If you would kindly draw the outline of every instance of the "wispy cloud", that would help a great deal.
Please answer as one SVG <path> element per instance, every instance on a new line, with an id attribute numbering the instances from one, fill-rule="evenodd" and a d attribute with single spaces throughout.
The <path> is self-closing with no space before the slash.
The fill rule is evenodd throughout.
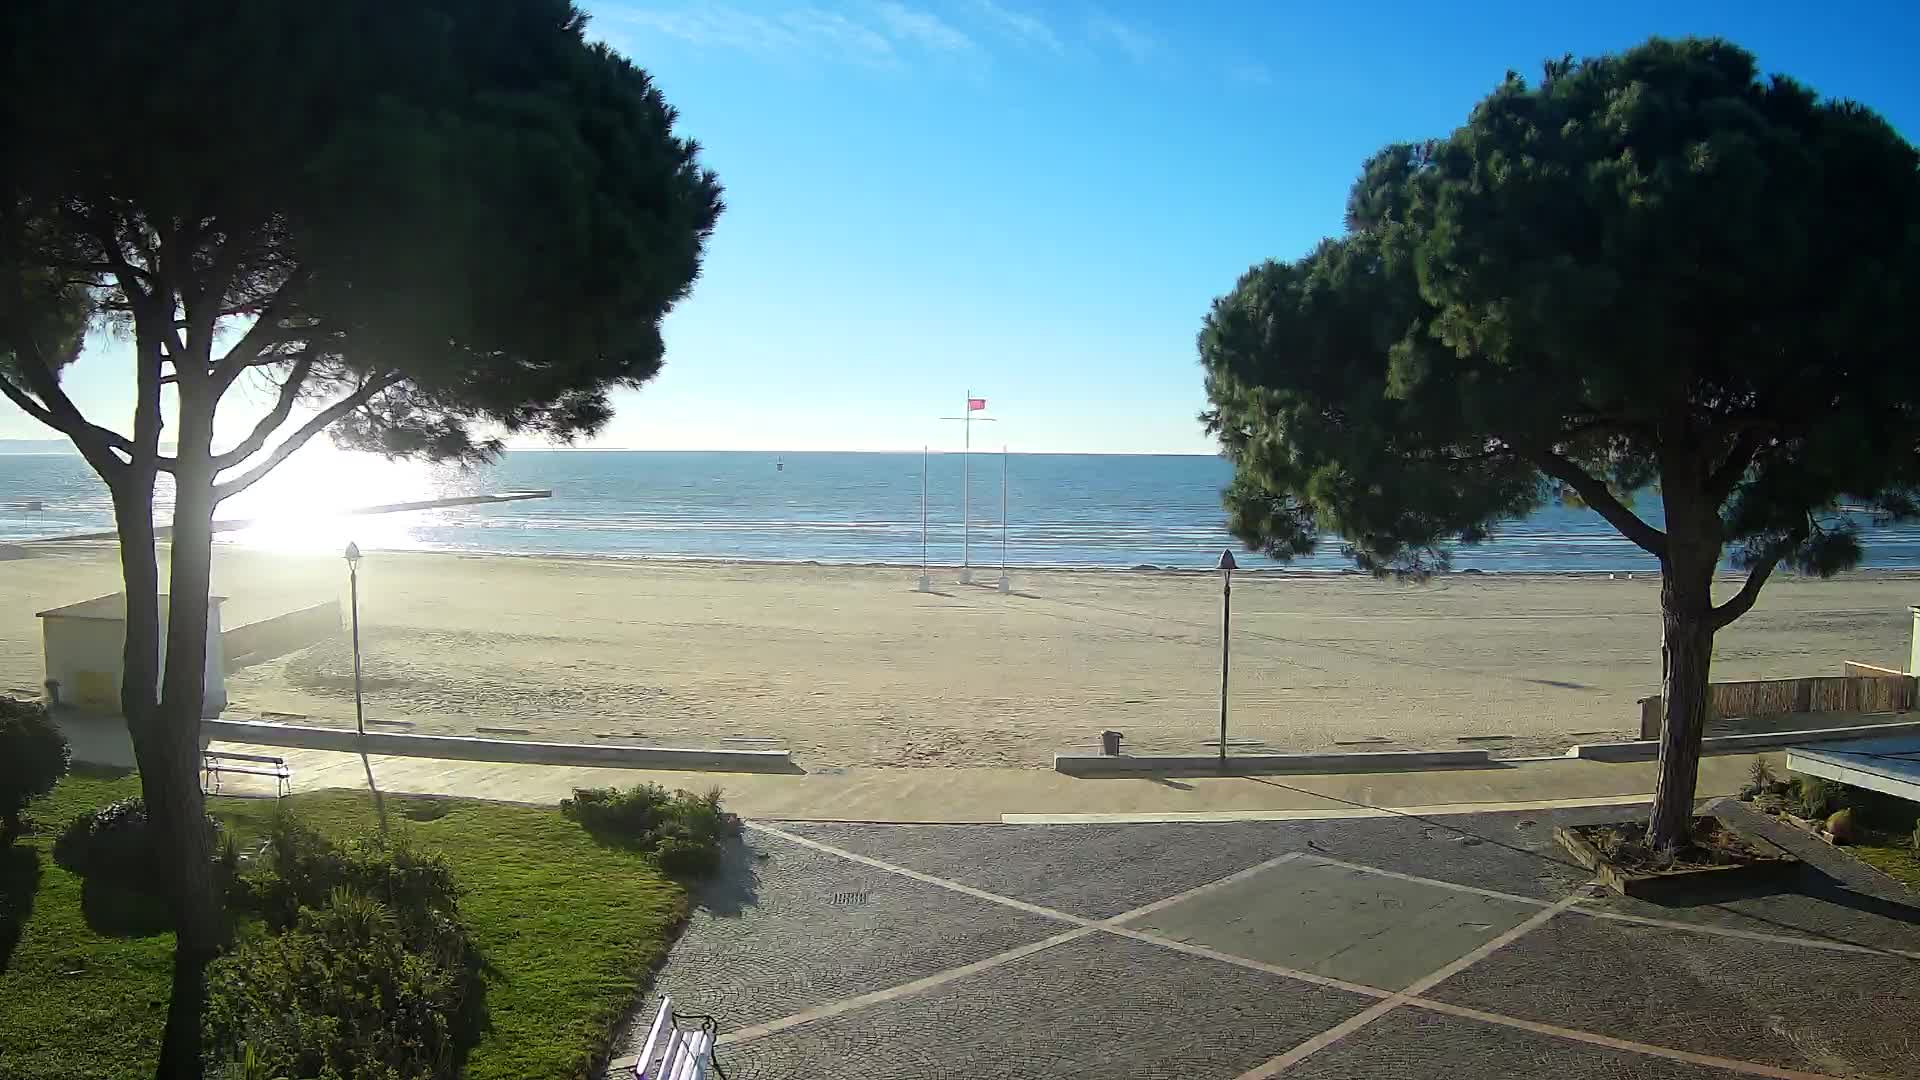
<path id="1" fill-rule="evenodd" d="M 964 33 L 930 12 L 909 8 L 897 2 L 887 2 L 879 5 L 877 9 L 880 19 L 890 35 L 898 40 L 914 43 L 936 51 L 959 53 L 973 51 L 976 47 L 974 41 Z"/>
<path id="2" fill-rule="evenodd" d="M 699 3 L 670 8 L 617 8 L 603 13 L 605 17 L 703 47 L 732 49 L 768 56 L 796 57 L 892 68 L 902 63 L 902 52 L 911 50 L 957 56 L 981 54 L 978 45 L 967 33 L 933 13 L 893 0 L 844 7 L 800 6 L 768 11 L 752 11 L 725 5 Z"/>
<path id="3" fill-rule="evenodd" d="M 972 6 L 982 19 L 992 24 L 997 29 L 1024 45 L 1036 46 L 1058 54 L 1064 50 L 1061 40 L 1047 23 L 1035 15 L 1003 6 L 993 0 L 973 0 Z"/>
<path id="4" fill-rule="evenodd" d="M 1096 13 L 1089 18 L 1087 27 L 1090 37 L 1118 49 L 1137 62 L 1144 62 L 1152 58 L 1159 50 L 1159 41 L 1153 34 L 1143 28 L 1102 13 Z"/>

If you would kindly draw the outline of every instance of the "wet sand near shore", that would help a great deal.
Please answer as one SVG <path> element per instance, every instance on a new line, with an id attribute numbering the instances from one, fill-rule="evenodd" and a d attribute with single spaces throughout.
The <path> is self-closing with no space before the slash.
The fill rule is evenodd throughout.
<path id="1" fill-rule="evenodd" d="M 1013 594 L 998 594 L 996 569 L 963 587 L 952 570 L 935 572 L 935 594 L 916 593 L 917 569 L 776 564 L 722 564 L 369 552 L 360 569 L 366 704 L 376 729 L 555 740 L 790 748 L 802 766 L 1047 766 L 1054 751 L 1095 749 L 1102 728 L 1123 731 L 1129 751 L 1202 752 L 1218 732 L 1220 597 L 1217 574 L 1015 570 Z M 1557 753 L 1570 743 L 1634 737 L 1638 698 L 1657 690 L 1659 585 L 1655 577 L 1454 575 L 1420 586 L 1343 575 L 1240 574 L 1234 579 L 1231 741 L 1243 750 L 1486 748 L 1505 755 Z M 1715 676 L 1729 679 L 1838 674 L 1845 659 L 1903 667 L 1919 576 L 1859 572 L 1828 582 L 1775 578 L 1753 611 L 1717 638 Z M 118 590 L 116 551 L 109 545 L 33 545 L 30 557 L 0 562 L 0 691 L 37 693 L 43 675 L 38 611 Z M 345 633 L 229 673 L 230 718 L 272 714 L 332 726 L 353 724 L 351 653 Z M 345 566 L 338 558 L 219 547 L 214 571 L 227 628 L 327 599 L 346 600 Z"/>

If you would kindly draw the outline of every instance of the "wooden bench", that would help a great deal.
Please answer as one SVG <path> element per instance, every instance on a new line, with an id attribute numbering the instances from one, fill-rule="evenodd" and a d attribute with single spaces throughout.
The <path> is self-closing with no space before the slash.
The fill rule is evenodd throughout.
<path id="1" fill-rule="evenodd" d="M 640 1054 L 632 1066 L 632 1076 L 637 1080 L 705 1080 L 712 1063 L 712 1054 L 716 1031 L 709 1023 L 693 1029 L 681 1029 L 673 1012 L 670 998 L 663 997 L 657 1014 Z"/>
<path id="2" fill-rule="evenodd" d="M 202 786 L 206 794 L 220 794 L 222 775 L 237 774 L 271 777 L 275 780 L 276 797 L 284 797 L 290 793 L 291 773 L 285 759 L 275 756 L 213 751 L 203 751 Z"/>

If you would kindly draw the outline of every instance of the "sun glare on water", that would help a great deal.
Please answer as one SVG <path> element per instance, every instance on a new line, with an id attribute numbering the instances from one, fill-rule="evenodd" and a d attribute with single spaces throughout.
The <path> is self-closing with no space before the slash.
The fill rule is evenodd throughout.
<path id="1" fill-rule="evenodd" d="M 400 549 L 418 546 L 413 534 L 427 511 L 357 514 L 350 511 L 465 493 L 460 472 L 416 462 L 389 461 L 376 455 L 338 450 L 330 446 L 311 446 L 290 457 L 266 479 L 221 506 L 218 518 L 228 521 L 246 519 L 246 527 L 219 534 L 219 539 L 251 547 L 292 552 L 319 552 L 343 549 L 350 540 L 367 549 Z"/>

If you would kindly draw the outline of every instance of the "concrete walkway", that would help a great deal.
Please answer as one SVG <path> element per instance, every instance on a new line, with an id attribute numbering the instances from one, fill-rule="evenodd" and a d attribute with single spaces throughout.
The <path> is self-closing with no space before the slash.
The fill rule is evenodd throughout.
<path id="1" fill-rule="evenodd" d="M 294 792 L 374 784 L 386 792 L 469 797 L 535 804 L 556 804 L 576 788 L 650 783 L 699 791 L 719 786 L 732 810 L 751 819 L 931 823 L 1063 823 L 1366 817 L 1410 808 L 1431 814 L 1650 801 L 1656 774 L 1655 762 L 1610 763 L 1569 758 L 1526 759 L 1484 768 L 1337 774 L 1080 779 L 1041 769 L 822 769 L 787 774 L 692 772 L 498 763 L 376 756 L 215 742 L 213 750 L 276 755 L 290 763 Z M 134 762 L 124 726 L 117 718 L 62 718 L 76 760 L 129 767 Z M 1698 795 L 1732 794 L 1745 780 L 1752 756 L 1728 755 L 1702 759 Z M 222 783 L 227 793 L 271 792 L 271 784 L 239 776 Z"/>
<path id="2" fill-rule="evenodd" d="M 382 791 L 453 795 L 530 803 L 557 803 L 578 787 L 630 785 L 645 782 L 699 791 L 719 786 L 733 811 L 755 819 L 945 823 L 1236 819 L 1245 817 L 1365 815 L 1375 807 L 1418 807 L 1451 812 L 1652 796 L 1655 763 L 1603 763 L 1569 759 L 1538 760 L 1488 769 L 1285 776 L 1077 779 L 1040 769 L 822 769 L 802 774 L 680 772 L 445 761 L 214 744 L 216 749 L 283 755 L 292 767 L 294 791 L 366 785 L 368 769 Z M 1730 794 L 1744 781 L 1750 758 L 1716 757 L 1703 760 L 1700 795 Z"/>
<path id="3" fill-rule="evenodd" d="M 1561 1080 L 1570 1076 L 1644 1080 L 1903 1078 L 1920 1074 L 1920 912 L 1910 894 L 1808 837 L 1749 820 L 1809 861 L 1804 879 L 1783 890 L 1662 908 L 1597 892 L 1550 839 L 1554 824 L 1618 818 L 1618 808 L 1562 811 L 1335 820 L 1149 824 L 941 826 L 756 822 L 712 885 L 636 1016 L 651 1018 L 662 993 L 684 1014 L 710 1014 L 719 1025 L 718 1059 L 733 1080 L 799 1077 L 927 1078 L 1170 1077 L 1249 1080 L 1281 1075 L 1319 1080 Z M 629 1031 L 618 1053 L 633 1054 L 645 1031 Z M 625 1080 L 632 1062 L 617 1059 L 607 1075 Z"/>

